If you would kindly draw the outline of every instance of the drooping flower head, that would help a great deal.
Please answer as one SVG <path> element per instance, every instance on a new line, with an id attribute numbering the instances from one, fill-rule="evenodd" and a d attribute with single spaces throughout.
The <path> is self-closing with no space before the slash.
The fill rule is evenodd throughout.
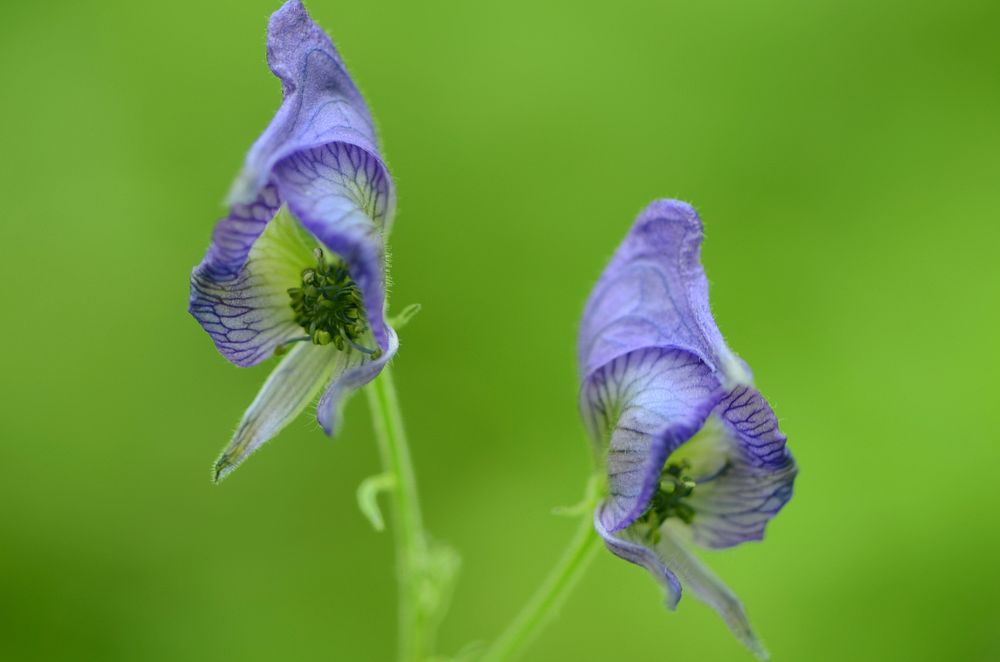
<path id="1" fill-rule="evenodd" d="M 683 586 L 717 610 L 737 637 L 760 657 L 767 655 L 754 635 L 739 600 L 683 546 L 687 540 L 709 548 L 724 548 L 763 538 L 765 526 L 790 499 L 796 468 L 771 407 L 753 387 L 750 370 L 725 344 L 709 309 L 707 281 L 700 260 L 702 224 L 693 208 L 679 201 L 655 201 L 642 213 L 605 270 L 587 302 L 578 340 L 578 360 L 581 379 L 580 410 L 607 468 L 607 496 L 595 512 L 595 526 L 612 553 L 648 569 L 666 589 L 668 607 L 675 608 Z"/>
<path id="2" fill-rule="evenodd" d="M 313 22 L 299 0 L 290 0 L 269 18 L 267 50 L 268 65 L 282 83 L 283 101 L 273 120 L 251 148 L 229 196 L 229 214 L 218 222 L 204 260 L 193 270 L 189 310 L 208 333 L 223 356 L 238 366 L 253 366 L 277 354 L 283 357 L 242 419 L 232 441 L 216 465 L 216 477 L 222 477 L 298 415 L 325 386 L 316 415 L 327 435 L 334 433 L 344 396 L 373 379 L 397 350 L 397 336 L 386 320 L 386 241 L 395 209 L 394 184 L 380 153 L 374 124 L 366 105 L 329 37 Z"/>

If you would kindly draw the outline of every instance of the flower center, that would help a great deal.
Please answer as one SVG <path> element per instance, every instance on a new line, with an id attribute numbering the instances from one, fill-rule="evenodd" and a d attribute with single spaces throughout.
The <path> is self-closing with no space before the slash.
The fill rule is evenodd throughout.
<path id="1" fill-rule="evenodd" d="M 696 486 L 695 482 L 688 474 L 691 465 L 686 459 L 678 463 L 670 463 L 666 465 L 661 473 L 660 482 L 652 498 L 645 518 L 647 522 L 657 529 L 668 518 L 675 517 L 690 525 L 696 513 L 688 501 Z"/>
<path id="2" fill-rule="evenodd" d="M 315 267 L 308 267 L 301 272 L 301 286 L 288 289 L 295 321 L 309 335 L 289 341 L 310 340 L 317 345 L 333 344 L 339 351 L 352 347 L 375 358 L 381 354 L 379 349 L 372 350 L 359 344 L 368 328 L 360 291 L 350 276 L 346 265 L 339 260 L 328 260 L 322 251 L 317 248 L 314 253 L 317 263 Z"/>

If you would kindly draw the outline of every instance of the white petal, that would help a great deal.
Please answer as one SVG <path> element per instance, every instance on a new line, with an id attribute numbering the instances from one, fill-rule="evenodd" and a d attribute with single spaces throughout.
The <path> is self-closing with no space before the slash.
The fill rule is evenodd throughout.
<path id="1" fill-rule="evenodd" d="M 711 607 L 719 614 L 732 632 L 757 658 L 764 660 L 769 659 L 768 653 L 752 630 L 741 602 L 724 583 L 715 576 L 701 561 L 685 548 L 678 538 L 679 534 L 672 523 L 668 522 L 661 527 L 659 540 L 655 546 L 656 555 L 679 579 L 682 586 Z"/>
<path id="2" fill-rule="evenodd" d="M 215 465 L 216 480 L 223 478 L 260 446 L 275 436 L 311 403 L 325 383 L 330 380 L 340 365 L 347 360 L 347 354 L 329 346 L 318 346 L 301 341 L 275 368 L 246 412 L 231 442 Z"/>

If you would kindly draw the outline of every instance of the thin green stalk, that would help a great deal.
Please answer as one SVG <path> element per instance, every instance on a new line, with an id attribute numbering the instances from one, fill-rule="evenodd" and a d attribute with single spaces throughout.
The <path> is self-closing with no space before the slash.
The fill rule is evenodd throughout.
<path id="1" fill-rule="evenodd" d="M 591 489 L 580 510 L 584 511 L 578 528 L 562 557 L 550 574 L 513 621 L 482 657 L 482 662 L 499 662 L 516 658 L 555 614 L 585 569 L 599 546 L 600 539 L 593 527 Z"/>
<path id="2" fill-rule="evenodd" d="M 395 533 L 399 592 L 399 659 L 404 662 L 417 662 L 425 657 L 427 643 L 428 616 L 420 604 L 420 583 L 427 552 L 427 540 L 424 532 L 415 479 L 404 427 L 390 368 L 386 366 L 378 377 L 366 389 L 380 454 L 386 473 L 393 477 L 393 487 L 390 491 L 394 500 L 393 516 Z"/>

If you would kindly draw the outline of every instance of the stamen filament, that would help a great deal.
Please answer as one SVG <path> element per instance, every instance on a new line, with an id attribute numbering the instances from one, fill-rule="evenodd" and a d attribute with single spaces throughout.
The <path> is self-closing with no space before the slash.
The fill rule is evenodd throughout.
<path id="1" fill-rule="evenodd" d="M 296 343 L 311 340 L 310 336 L 306 335 L 292 338 L 285 341 L 280 344 L 275 348 L 274 353 L 277 356 L 281 356 L 288 352 L 290 346 Z"/>

